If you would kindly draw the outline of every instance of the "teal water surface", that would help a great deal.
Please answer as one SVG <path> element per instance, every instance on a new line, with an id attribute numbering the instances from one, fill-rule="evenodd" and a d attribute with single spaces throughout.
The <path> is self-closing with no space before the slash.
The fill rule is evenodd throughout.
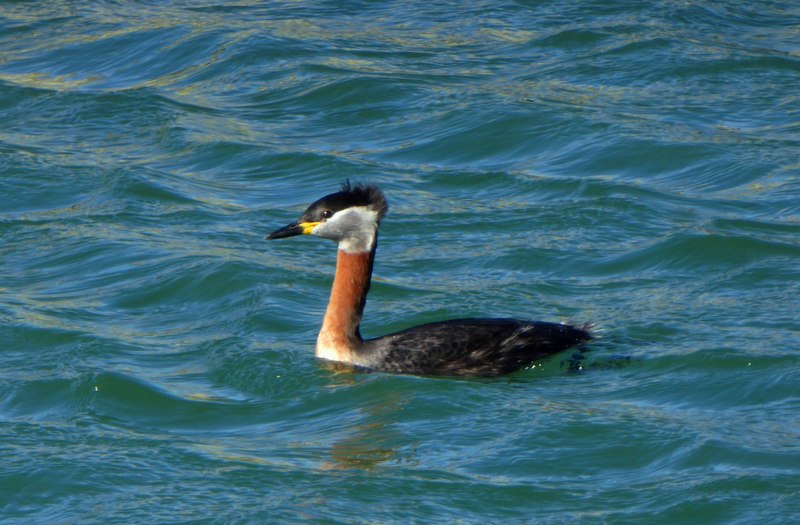
<path id="1" fill-rule="evenodd" d="M 3 2 L 0 6 L 0 522 L 11 523 L 797 523 L 800 519 L 800 10 L 794 2 L 298 2 L 197 2 Z M 598 338 L 583 353 L 565 352 L 507 379 L 461 380 L 340 372 L 314 360 L 313 348 L 335 265 L 334 245 L 311 237 L 266 243 L 264 235 L 296 218 L 306 205 L 348 179 L 377 182 L 390 199 L 362 332 L 371 337 L 428 321 L 467 316 L 504 316 L 594 324 Z"/>

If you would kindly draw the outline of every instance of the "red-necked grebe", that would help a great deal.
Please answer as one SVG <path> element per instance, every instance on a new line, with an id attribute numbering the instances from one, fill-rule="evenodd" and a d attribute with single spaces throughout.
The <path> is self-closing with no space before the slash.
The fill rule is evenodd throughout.
<path id="1" fill-rule="evenodd" d="M 338 243 L 337 265 L 330 298 L 316 345 L 316 356 L 323 359 L 369 369 L 400 374 L 457 376 L 500 376 L 527 366 L 536 360 L 590 340 L 591 336 L 586 330 L 572 326 L 546 322 L 488 318 L 459 319 L 421 325 L 375 339 L 362 339 L 359 328 L 370 284 L 379 225 L 388 208 L 384 195 L 375 185 L 345 183 L 340 191 L 326 196 L 311 204 L 298 220 L 269 234 L 266 239 L 276 239 L 306 234 L 333 240 Z"/>

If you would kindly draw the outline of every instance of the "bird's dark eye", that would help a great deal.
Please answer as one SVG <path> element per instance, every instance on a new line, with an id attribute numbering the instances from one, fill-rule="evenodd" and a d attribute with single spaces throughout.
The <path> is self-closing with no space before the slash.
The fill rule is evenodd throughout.
<path id="1" fill-rule="evenodd" d="M 330 218 L 333 214 L 333 213 L 331 210 L 327 209 L 322 212 L 322 216 L 325 220 L 326 219 Z"/>

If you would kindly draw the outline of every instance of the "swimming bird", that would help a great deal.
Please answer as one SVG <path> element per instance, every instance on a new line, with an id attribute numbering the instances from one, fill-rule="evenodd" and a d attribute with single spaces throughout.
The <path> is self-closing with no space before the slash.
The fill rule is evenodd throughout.
<path id="1" fill-rule="evenodd" d="M 272 232 L 265 238 L 277 239 L 307 234 L 335 241 L 338 245 L 336 269 L 329 301 L 316 344 L 316 357 L 355 367 L 391 373 L 436 376 L 494 377 L 510 373 L 527 366 L 537 360 L 590 340 L 591 336 L 586 329 L 563 324 L 502 318 L 474 318 L 450 320 L 420 325 L 392 334 L 372 339 L 362 339 L 360 325 L 370 285 L 380 222 L 389 210 L 383 192 L 372 184 L 351 185 L 348 180 L 339 191 L 323 197 L 310 205 L 298 220 Z"/>

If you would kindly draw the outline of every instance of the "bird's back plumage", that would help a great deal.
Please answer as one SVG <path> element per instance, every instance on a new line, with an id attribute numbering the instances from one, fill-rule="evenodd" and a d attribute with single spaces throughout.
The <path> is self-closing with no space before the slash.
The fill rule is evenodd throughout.
<path id="1" fill-rule="evenodd" d="M 387 372 L 407 374 L 457 376 L 500 376 L 523 368 L 535 361 L 591 339 L 590 334 L 584 329 L 553 323 L 490 318 L 486 319 L 461 319 L 425 324 L 379 338 L 364 341 L 364 354 L 373 356 L 373 362 L 364 362 L 368 367 Z"/>

